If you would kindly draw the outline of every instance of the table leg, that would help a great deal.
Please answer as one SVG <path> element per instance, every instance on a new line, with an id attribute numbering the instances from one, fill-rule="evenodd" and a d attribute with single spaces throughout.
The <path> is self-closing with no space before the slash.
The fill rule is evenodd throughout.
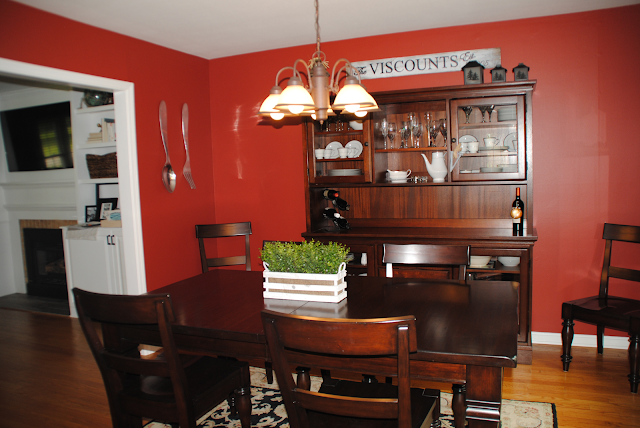
<path id="1" fill-rule="evenodd" d="M 451 405 L 453 413 L 454 419 L 454 423 L 456 427 L 465 427 L 466 411 L 466 392 L 465 385 L 459 384 L 452 384 L 452 390 L 453 396 Z"/>
<path id="2" fill-rule="evenodd" d="M 467 378 L 466 387 L 466 417 L 469 428 L 498 428 L 500 425 L 500 418 L 503 369 L 503 367 L 491 367 L 467 365 L 466 374 Z"/>
<path id="3" fill-rule="evenodd" d="M 297 384 L 298 388 L 304 389 L 306 390 L 310 390 L 311 383 L 310 376 L 310 367 L 296 367 L 297 375 Z"/>

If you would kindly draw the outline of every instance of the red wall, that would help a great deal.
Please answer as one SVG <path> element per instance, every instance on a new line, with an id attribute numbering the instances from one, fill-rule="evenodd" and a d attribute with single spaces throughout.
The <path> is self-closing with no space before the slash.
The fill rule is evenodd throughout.
<path id="1" fill-rule="evenodd" d="M 301 127 L 263 124 L 255 115 L 281 67 L 293 65 L 295 58 L 310 59 L 314 45 L 258 53 L 208 61 L 61 18 L 5 0 L 0 0 L 0 56 L 7 58 L 134 82 L 145 257 L 149 290 L 198 273 L 197 244 L 193 235 L 193 224 L 251 220 L 253 228 L 252 245 L 253 270 L 260 270 L 259 249 L 263 239 L 298 240 L 305 226 Z M 595 292 L 603 253 L 602 225 L 605 221 L 640 225 L 637 161 L 640 157 L 640 147 L 634 135 L 640 86 L 634 72 L 640 68 L 640 5 L 594 12 L 413 32 L 321 44 L 330 62 L 345 56 L 353 61 L 471 49 L 500 47 L 503 66 L 510 70 L 521 61 L 531 67 L 530 78 L 538 80 L 533 102 L 535 228 L 540 236 L 534 252 L 533 331 L 560 332 L 560 302 Z M 170 153 L 179 172 L 184 161 L 180 131 L 180 106 L 189 102 L 192 163 L 197 190 L 190 190 L 181 176 L 175 193 L 166 193 L 159 178 L 164 160 L 156 110 L 161 99 L 166 99 L 169 110 Z M 370 91 L 462 84 L 462 73 L 443 73 L 430 75 L 364 81 Z M 100 57 L 105 45 L 110 47 L 109 61 L 91 59 Z M 595 329 L 577 324 L 576 333 L 595 333 Z M 578 284 L 588 277 L 592 282 L 583 289 Z M 624 288 L 619 294 L 640 294 Z M 309 25 L 309 39 L 313 38 L 313 25 Z M 634 253 L 637 268 L 640 257 Z"/>
<path id="2" fill-rule="evenodd" d="M 538 81 L 533 100 L 535 226 L 540 238 L 534 249 L 533 293 L 533 331 L 560 332 L 560 309 L 563 301 L 596 293 L 603 252 L 602 225 L 606 222 L 640 225 L 640 190 L 637 164 L 640 157 L 640 146 L 633 135 L 640 111 L 637 107 L 640 85 L 634 75 L 640 64 L 640 5 L 594 12 L 404 33 L 327 43 L 321 46 L 330 62 L 345 57 L 355 61 L 472 49 L 501 47 L 502 65 L 509 70 L 522 62 L 531 68 L 529 77 Z M 316 45 L 310 45 L 214 60 L 210 62 L 213 138 L 213 170 L 216 192 L 216 212 L 220 221 L 252 220 L 254 266 L 258 266 L 257 251 L 263 239 L 296 240 L 305 229 L 304 215 L 302 138 L 300 126 L 264 126 L 254 114 L 274 83 L 277 71 L 283 66 L 291 66 L 296 58 L 309 59 Z M 463 84 L 462 72 L 368 80 L 364 84 L 371 92 L 389 90 Z M 640 292 L 622 287 L 613 291 L 640 298 Z M 578 324 L 575 332 L 593 334 L 595 329 Z M 640 268 L 640 253 L 635 253 L 635 265 Z M 487 70 L 484 81 L 491 81 Z"/>
<path id="3" fill-rule="evenodd" d="M 199 273 L 199 256 L 194 224 L 215 222 L 214 191 L 210 167 L 212 158 L 208 68 L 207 60 L 61 18 L 11 1 L 0 0 L 0 57 L 132 82 L 135 86 L 135 98 L 140 190 L 147 286 L 150 290 Z M 161 171 L 165 161 L 158 121 L 158 106 L 161 99 L 166 100 L 168 111 L 169 150 L 174 168 L 179 175 L 176 190 L 171 194 L 164 189 L 161 179 Z M 181 132 L 181 109 L 184 102 L 189 104 L 190 114 L 189 133 L 193 175 L 198 189 L 191 190 L 181 175 L 185 155 Z"/>

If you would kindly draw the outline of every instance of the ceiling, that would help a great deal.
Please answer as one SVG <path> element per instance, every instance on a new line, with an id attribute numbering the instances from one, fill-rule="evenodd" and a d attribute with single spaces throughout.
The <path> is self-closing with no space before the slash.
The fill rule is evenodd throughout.
<path id="1" fill-rule="evenodd" d="M 217 58 L 261 51 L 316 43 L 314 0 L 37 0 L 13 0 L 18 2 L 84 23 L 207 59 Z M 330 41 L 401 32 L 569 13 L 616 7 L 640 3 L 640 0 L 329 0 L 319 0 L 319 18 L 321 41 Z"/>

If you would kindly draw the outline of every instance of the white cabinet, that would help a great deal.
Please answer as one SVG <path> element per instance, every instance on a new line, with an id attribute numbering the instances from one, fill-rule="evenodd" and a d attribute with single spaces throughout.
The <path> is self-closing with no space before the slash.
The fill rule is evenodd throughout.
<path id="1" fill-rule="evenodd" d="M 77 317 L 73 295 L 71 290 L 75 287 L 94 292 L 112 294 L 126 294 L 126 281 L 124 273 L 124 261 L 122 247 L 122 228 L 105 228 L 99 227 L 85 228 L 78 226 L 62 226 L 68 289 L 71 315 Z"/>

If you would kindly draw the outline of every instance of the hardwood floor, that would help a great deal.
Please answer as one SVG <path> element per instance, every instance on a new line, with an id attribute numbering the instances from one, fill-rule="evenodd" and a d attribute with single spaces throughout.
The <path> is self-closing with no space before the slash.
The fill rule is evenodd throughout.
<path id="1" fill-rule="evenodd" d="M 79 427 L 108 428 L 111 424 L 106 396 L 100 375 L 77 320 L 65 316 L 37 313 L 0 308 L 0 427 L 7 428 L 42 427 L 71 428 Z M 605 349 L 605 356 L 598 356 L 594 348 L 573 348 L 574 359 L 568 373 L 563 373 L 560 358 L 561 350 L 559 346 L 535 345 L 533 356 L 533 365 L 504 370 L 503 398 L 521 400 L 551 402 L 556 404 L 559 427 L 640 427 L 640 396 L 630 393 L 627 379 L 628 367 L 626 351 Z M 441 385 L 442 390 L 450 389 L 450 385 Z"/>

